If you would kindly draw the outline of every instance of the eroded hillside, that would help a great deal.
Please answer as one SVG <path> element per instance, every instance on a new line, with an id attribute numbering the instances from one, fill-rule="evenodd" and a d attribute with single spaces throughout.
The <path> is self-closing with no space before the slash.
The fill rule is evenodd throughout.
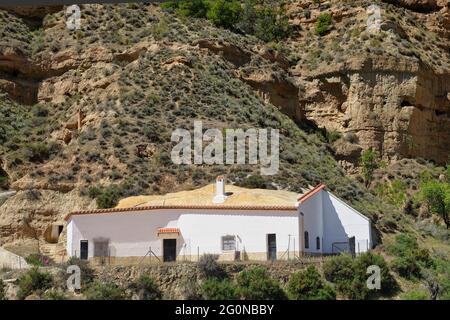
<path id="1" fill-rule="evenodd" d="M 306 0 L 290 3 L 287 11 L 293 31 L 289 38 L 279 43 L 265 43 L 252 36 L 239 34 L 217 27 L 205 20 L 181 17 L 152 5 L 87 5 L 82 7 L 81 31 L 69 31 L 65 25 L 64 11 L 58 8 L 35 11 L 0 11 L 0 142 L 0 188 L 19 191 L 16 195 L 0 203 L 0 236 L 3 244 L 17 248 L 45 238 L 45 232 L 52 223 L 59 222 L 68 211 L 95 207 L 93 187 L 102 187 L 116 197 L 138 194 L 150 194 L 191 188 L 210 183 L 217 174 L 226 174 L 230 182 L 256 187 L 296 190 L 321 182 L 372 218 L 380 232 L 400 230 L 407 225 L 398 210 L 373 195 L 356 179 L 349 177 L 344 169 L 355 174 L 361 150 L 372 147 L 384 158 L 390 160 L 407 157 L 421 157 L 443 163 L 447 162 L 450 137 L 449 112 L 449 57 L 448 8 L 441 4 L 417 11 L 382 3 L 382 30 L 375 35 L 365 32 L 368 2 L 332 1 L 321 3 L 320 7 Z M 281 132 L 280 171 L 276 176 L 258 177 L 259 167 L 244 165 L 222 166 L 176 166 L 170 160 L 170 133 L 177 128 L 192 129 L 194 120 L 203 120 L 205 128 L 279 128 Z M 332 26 L 324 35 L 317 35 L 314 30 L 317 17 L 326 12 L 332 15 Z M 335 141 L 327 138 L 318 127 L 343 133 L 343 137 Z"/>
<path id="2" fill-rule="evenodd" d="M 371 3 L 364 1 L 328 1 L 320 7 L 311 5 L 308 0 L 291 5 L 291 22 L 297 29 L 285 48 L 294 64 L 291 69 L 297 85 L 303 89 L 299 102 L 307 118 L 330 130 L 337 130 L 352 138 L 336 144 L 337 156 L 342 165 L 350 169 L 356 164 L 361 149 L 374 148 L 384 159 L 393 160 L 403 158 L 420 157 L 444 164 L 448 162 L 450 143 L 450 16 L 448 4 L 444 1 L 403 1 L 399 7 L 398 1 L 385 1 L 393 4 L 378 3 L 380 18 L 380 30 L 369 31 L 367 25 L 369 16 L 375 12 L 368 7 Z M 333 18 L 333 24 L 328 32 L 321 36 L 314 33 L 314 25 L 318 17 L 329 13 Z"/>

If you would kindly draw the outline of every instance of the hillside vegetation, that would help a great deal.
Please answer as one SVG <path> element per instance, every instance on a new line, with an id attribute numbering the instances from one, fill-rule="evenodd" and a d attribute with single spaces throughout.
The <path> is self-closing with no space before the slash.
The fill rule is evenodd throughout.
<path id="1" fill-rule="evenodd" d="M 449 190 L 447 137 L 450 131 L 448 93 L 450 63 L 444 6 L 422 13 L 399 5 L 380 3 L 385 19 L 379 34 L 370 34 L 365 30 L 368 1 L 294 1 L 282 2 L 267 0 L 225 1 L 192 0 L 188 1 L 169 1 L 160 6 L 142 4 L 82 5 L 81 30 L 71 31 L 66 28 L 64 9 L 54 8 L 32 23 L 12 10 L 0 9 L 0 191 L 17 190 L 17 195 L 0 201 L 0 234 L 3 243 L 21 252 L 42 238 L 49 224 L 60 220 L 71 210 L 115 206 L 120 198 L 141 194 L 157 194 L 195 188 L 211 183 L 217 175 L 226 174 L 228 182 L 251 188 L 266 188 L 296 191 L 321 183 L 373 220 L 378 255 L 354 260 L 345 258 L 335 263 L 360 270 L 354 283 L 348 283 L 346 269 L 308 270 L 295 276 L 296 283 L 283 287 L 283 292 L 274 284 L 273 291 L 290 297 L 371 298 L 370 293 L 356 290 L 361 283 L 362 266 L 374 261 L 383 261 L 386 272 L 392 272 L 396 281 L 382 295 L 409 298 L 429 293 L 432 298 L 448 298 L 449 250 L 448 228 Z M 174 165 L 170 158 L 172 132 L 179 127 L 193 131 L 194 120 L 202 120 L 204 129 L 275 128 L 280 130 L 280 171 L 274 176 L 260 176 L 260 165 Z M 253 281 L 253 273 L 236 282 L 213 279 L 199 289 L 206 295 L 246 295 L 237 289 L 240 281 Z M 116 288 L 104 288 L 99 284 L 89 293 L 95 297 L 99 292 L 122 295 Z M 436 282 L 441 290 L 433 296 L 431 290 Z M 302 288 L 313 285 L 313 294 L 305 293 Z"/>

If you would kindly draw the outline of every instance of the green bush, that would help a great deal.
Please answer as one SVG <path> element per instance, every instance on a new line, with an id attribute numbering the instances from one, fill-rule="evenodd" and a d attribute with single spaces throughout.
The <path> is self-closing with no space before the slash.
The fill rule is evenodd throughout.
<path id="1" fill-rule="evenodd" d="M 212 3 L 207 13 L 207 18 L 213 22 L 216 26 L 220 26 L 222 27 L 231 29 L 238 20 L 241 12 L 241 6 L 239 1 L 233 0 L 230 1 L 226 0 L 218 0 L 210 2 Z"/>
<path id="2" fill-rule="evenodd" d="M 140 300 L 158 300 L 162 299 L 162 293 L 159 288 L 154 279 L 147 275 L 143 274 L 133 283 L 129 286 L 138 294 Z"/>
<path id="3" fill-rule="evenodd" d="M 387 253 L 397 256 L 391 263 L 392 269 L 396 271 L 400 276 L 411 279 L 414 278 L 420 278 L 422 268 L 428 268 L 433 267 L 434 263 L 428 251 L 428 250 L 418 247 L 417 239 L 413 236 L 408 234 L 401 234 L 396 236 L 395 242 L 387 247 Z"/>
<path id="4" fill-rule="evenodd" d="M 274 188 L 272 187 L 271 187 L 269 182 L 263 177 L 260 175 L 252 175 L 250 176 L 245 178 L 237 183 L 238 186 L 245 188 L 250 188 L 267 189 Z"/>
<path id="5" fill-rule="evenodd" d="M 47 143 L 37 142 L 35 143 L 29 143 L 24 146 L 24 150 L 26 157 L 29 161 L 34 162 L 40 163 L 50 158 L 51 155 L 57 153 L 59 150 L 59 145 L 55 143 Z"/>
<path id="6" fill-rule="evenodd" d="M 94 281 L 87 289 L 84 293 L 86 299 L 91 300 L 125 300 L 126 296 L 123 290 L 115 284 L 110 282 L 106 282 Z"/>
<path id="7" fill-rule="evenodd" d="M 409 279 L 417 277 L 418 279 L 421 275 L 421 270 L 419 265 L 415 259 L 416 258 L 412 255 L 406 255 L 408 256 L 398 257 L 392 260 L 391 265 L 392 269 L 396 272 L 401 276 Z"/>
<path id="8" fill-rule="evenodd" d="M 262 267 L 255 267 L 248 270 L 244 270 L 238 274 L 237 279 L 238 291 L 241 298 L 249 300 L 282 300 L 286 299 L 286 295 L 282 289 L 279 282 L 271 278 L 268 273 L 266 269 Z"/>
<path id="9" fill-rule="evenodd" d="M 93 186 L 94 187 L 89 187 L 88 192 L 88 196 L 93 199 L 99 196 L 102 192 L 100 188 Z"/>
<path id="10" fill-rule="evenodd" d="M 373 179 L 373 175 L 375 170 L 383 166 L 383 162 L 379 162 L 377 159 L 377 154 L 372 149 L 368 149 L 364 151 L 363 152 L 359 160 L 361 167 L 362 172 L 365 182 L 365 186 L 368 187 L 372 181 Z"/>
<path id="11" fill-rule="evenodd" d="M 369 252 L 360 255 L 355 259 L 354 264 L 354 268 L 360 280 L 364 284 L 364 288 L 367 290 L 365 298 L 373 298 L 379 295 L 386 296 L 396 292 L 398 289 L 398 285 L 394 278 L 391 274 L 388 265 L 383 257 L 380 255 Z M 381 290 L 369 290 L 367 289 L 366 282 L 369 275 L 367 272 L 367 268 L 372 265 L 376 265 L 380 268 L 381 276 Z"/>
<path id="12" fill-rule="evenodd" d="M 177 0 L 173 0 L 162 3 L 162 8 L 174 10 L 178 15 L 188 16 L 198 18 L 205 18 L 208 10 L 208 5 L 207 1 L 203 0 L 185 0 L 181 1 Z"/>
<path id="13" fill-rule="evenodd" d="M 207 278 L 214 277 L 218 278 L 223 276 L 225 274 L 224 273 L 221 267 L 217 262 L 218 258 L 218 255 L 212 254 L 205 254 L 200 257 L 200 258 L 198 262 L 198 268 L 200 272 L 203 276 Z"/>
<path id="14" fill-rule="evenodd" d="M 429 293 L 423 290 L 415 290 L 406 293 L 400 298 L 403 300 L 429 300 Z"/>
<path id="15" fill-rule="evenodd" d="M 306 269 L 307 270 L 297 272 L 291 275 L 287 287 L 287 291 L 291 299 L 298 300 L 336 300 L 336 295 L 333 289 L 322 281 L 321 277 L 315 267 L 311 266 Z"/>
<path id="16" fill-rule="evenodd" d="M 382 256 L 367 252 L 354 259 L 348 255 L 342 255 L 334 257 L 324 263 L 323 269 L 325 277 L 328 281 L 335 283 L 337 291 L 344 296 L 351 299 L 367 299 L 374 298 L 380 295 L 388 295 L 395 292 L 398 288 L 397 283 L 390 273 L 387 264 Z M 366 269 L 372 265 L 380 266 L 381 278 L 381 290 L 371 290 L 367 288 L 367 280 L 369 276 Z"/>
<path id="17" fill-rule="evenodd" d="M 400 234 L 395 237 L 395 242 L 387 247 L 387 252 L 392 255 L 400 256 L 404 256 L 411 252 L 412 252 L 418 249 L 418 245 L 417 240 L 414 236 L 407 234 Z"/>
<path id="18" fill-rule="evenodd" d="M 325 34 L 331 29 L 332 25 L 332 17 L 331 15 L 327 13 L 322 13 L 324 14 L 319 15 L 316 22 L 315 26 L 315 30 L 317 34 L 321 36 Z"/>
<path id="19" fill-rule="evenodd" d="M 165 129 L 161 124 L 155 121 L 150 123 L 149 123 L 143 128 L 143 132 L 144 134 L 150 141 L 155 143 L 166 142 L 168 139 Z"/>
<path id="20" fill-rule="evenodd" d="M 349 277 L 353 272 L 352 268 L 353 264 L 353 260 L 351 256 L 347 254 L 343 254 L 332 257 L 324 263 L 323 268 L 324 275 L 327 280 L 331 282 L 335 282 L 336 283 Z"/>
<path id="21" fill-rule="evenodd" d="M 47 266 L 51 264 L 52 262 L 52 260 L 48 257 L 42 254 L 29 254 L 25 259 L 28 264 L 35 266 Z"/>
<path id="22" fill-rule="evenodd" d="M 272 1 L 258 1 L 250 0 L 244 5 L 244 9 L 240 19 L 241 27 L 246 33 L 253 34 L 260 39 L 266 42 L 275 41 L 279 41 L 288 37 L 291 31 L 287 16 L 283 7 L 283 6 L 276 2 Z"/>
<path id="23" fill-rule="evenodd" d="M 245 33 L 254 35 L 264 41 L 268 42 L 281 40 L 289 36 L 291 30 L 283 4 L 277 1 L 267 0 L 246 0 L 241 6 L 241 2 L 236 0 L 186 0 L 182 1 L 168 1 L 162 4 L 163 8 L 173 11 L 180 15 L 198 18 L 206 18 L 212 21 L 215 25 L 234 30 L 238 30 Z"/>
<path id="24" fill-rule="evenodd" d="M 23 299 L 33 293 L 40 295 L 47 289 L 51 288 L 53 281 L 52 275 L 46 272 L 41 272 L 35 267 L 25 273 L 19 280 L 19 285 L 18 298 Z"/>
<path id="25" fill-rule="evenodd" d="M 45 300 L 67 300 L 67 296 L 66 295 L 63 291 L 52 289 L 50 290 L 49 290 L 44 293 L 43 292 L 42 299 Z"/>
<path id="26" fill-rule="evenodd" d="M 76 257 L 72 257 L 68 259 L 68 261 L 64 264 L 63 271 L 64 275 L 64 279 L 66 282 L 71 275 L 66 272 L 68 266 L 75 265 L 80 268 L 81 277 L 80 281 L 81 289 L 86 288 L 93 282 L 95 278 L 95 274 L 94 270 L 90 267 L 89 262 Z"/>
<path id="27" fill-rule="evenodd" d="M 200 286 L 200 292 L 203 298 L 207 300 L 234 300 L 239 298 L 238 292 L 236 287 L 231 281 L 227 279 L 221 280 L 213 278 L 204 280 Z"/>
<path id="28" fill-rule="evenodd" d="M 439 294 L 438 298 L 441 300 L 450 300 L 450 264 L 447 257 L 443 258 L 439 258 L 435 259 L 436 266 L 434 272 L 439 283 Z"/>
<path id="29" fill-rule="evenodd" d="M 336 141 L 342 137 L 342 134 L 340 132 L 336 131 L 326 131 L 325 136 L 325 137 L 328 142 L 328 143 L 332 143 Z"/>
<path id="30" fill-rule="evenodd" d="M 421 198 L 427 205 L 430 211 L 431 212 L 441 217 L 445 224 L 448 230 L 450 226 L 450 184 L 446 182 L 433 181 L 429 181 L 422 184 L 420 192 Z"/>
<path id="31" fill-rule="evenodd" d="M 120 195 L 117 189 L 113 186 L 111 186 L 111 187 L 103 189 L 99 195 L 97 196 L 96 201 L 98 208 L 112 208 L 116 206 L 117 205 L 120 198 Z"/>
<path id="32" fill-rule="evenodd" d="M 139 194 L 142 190 L 139 185 L 134 181 L 127 180 L 119 184 L 114 184 L 104 187 L 90 187 L 88 190 L 88 194 L 91 198 L 95 198 L 98 208 L 112 208 L 116 206 L 121 198 L 133 195 Z"/>
<path id="33" fill-rule="evenodd" d="M 4 283 L 2 279 L 0 279 L 0 301 L 2 300 L 6 300 L 5 284 Z"/>

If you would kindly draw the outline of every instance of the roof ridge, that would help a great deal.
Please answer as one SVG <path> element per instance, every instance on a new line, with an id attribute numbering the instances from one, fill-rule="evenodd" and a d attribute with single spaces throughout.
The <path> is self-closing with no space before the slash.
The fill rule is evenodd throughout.
<path id="1" fill-rule="evenodd" d="M 305 202 L 307 200 L 315 194 L 326 187 L 326 185 L 321 183 L 307 192 L 299 197 L 298 200 L 301 203 Z"/>
<path id="2" fill-rule="evenodd" d="M 215 210 L 267 210 L 286 211 L 297 210 L 297 207 L 294 205 L 290 206 L 286 205 L 266 205 L 262 206 L 246 205 L 154 205 L 150 206 L 133 207 L 119 208 L 95 209 L 77 211 L 67 214 L 64 220 L 68 221 L 72 215 L 100 214 L 115 213 L 137 211 L 144 211 L 164 209 L 192 209 Z"/>

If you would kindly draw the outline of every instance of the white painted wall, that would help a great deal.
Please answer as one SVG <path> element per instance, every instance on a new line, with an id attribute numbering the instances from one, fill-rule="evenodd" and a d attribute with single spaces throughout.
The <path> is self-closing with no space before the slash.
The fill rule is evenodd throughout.
<path id="1" fill-rule="evenodd" d="M 355 235 L 355 251 L 360 253 L 365 252 L 370 249 L 372 245 L 371 236 L 371 229 L 370 220 L 348 205 L 342 200 L 338 198 L 329 192 L 322 190 L 324 225 L 324 253 L 332 253 L 332 244 L 335 242 L 344 242 L 349 240 L 347 239 Z"/>
<path id="2" fill-rule="evenodd" d="M 310 253 L 322 253 L 323 225 L 323 217 L 322 212 L 323 208 L 322 203 L 322 191 L 320 191 L 304 202 L 299 205 L 299 209 L 304 215 L 304 232 L 308 231 L 309 237 L 309 248 L 304 248 L 305 252 Z M 317 249 L 316 244 L 316 237 L 319 237 L 321 241 L 320 249 Z M 301 236 L 304 237 L 304 235 Z"/>
<path id="3" fill-rule="evenodd" d="M 110 256 L 125 257 L 145 256 L 150 246 L 157 256 L 162 256 L 162 239 L 157 236 L 157 229 L 163 227 L 175 227 L 180 229 L 181 234 L 177 239 L 177 255 L 197 255 L 198 248 L 200 255 L 204 253 L 224 253 L 221 249 L 221 237 L 225 235 L 237 235 L 237 250 L 245 249 L 247 253 L 267 252 L 267 233 L 276 233 L 278 252 L 287 251 L 289 235 L 291 235 L 290 250 L 293 251 L 294 243 L 297 250 L 299 224 L 297 211 L 265 211 L 195 210 L 152 210 L 121 213 L 96 214 L 88 215 L 73 215 L 67 227 L 67 250 L 69 256 L 75 255 L 79 257 L 80 247 L 80 240 L 89 240 L 89 257 L 93 257 L 94 247 L 93 243 L 95 238 L 105 238 L 110 240 Z"/>
<path id="4" fill-rule="evenodd" d="M 73 238 L 73 226 L 74 224 L 72 220 L 69 220 L 66 227 L 66 249 L 67 253 L 71 253 L 73 252 L 72 248 Z M 69 256 L 75 255 L 76 254 L 69 254 Z"/>

